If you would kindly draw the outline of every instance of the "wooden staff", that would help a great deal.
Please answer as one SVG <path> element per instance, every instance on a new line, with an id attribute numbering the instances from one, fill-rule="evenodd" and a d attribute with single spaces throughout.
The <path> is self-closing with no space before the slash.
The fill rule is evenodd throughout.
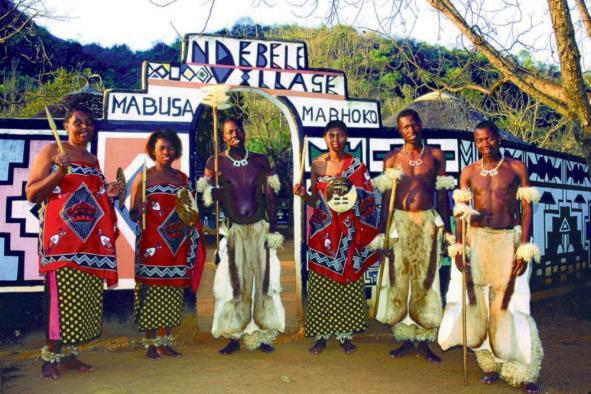
<path id="1" fill-rule="evenodd" d="M 300 157 L 300 161 L 299 176 L 297 183 L 301 184 L 304 178 L 305 163 L 306 159 L 307 149 L 307 136 L 304 136 L 302 146 L 302 152 Z"/>
<path id="2" fill-rule="evenodd" d="M 394 201 L 396 196 L 396 192 L 398 180 L 395 176 L 392 182 L 392 186 L 390 194 L 390 198 L 388 208 L 388 213 L 384 238 L 384 249 L 386 253 L 383 264 L 380 264 L 376 292 L 376 299 L 374 309 L 374 319 L 376 318 L 378 311 L 381 289 L 384 267 L 384 265 L 389 264 L 389 236 L 392 219 L 394 205 Z"/>
<path id="3" fill-rule="evenodd" d="M 467 386 L 467 331 L 466 333 L 467 325 L 466 296 L 466 230 L 467 224 L 465 219 L 461 219 L 462 249 L 462 300 L 461 304 L 462 314 L 462 319 L 463 361 L 464 386 Z"/>
<path id="4" fill-rule="evenodd" d="M 146 161 L 144 161 L 144 164 L 142 170 L 142 201 L 143 205 L 142 216 L 142 230 L 145 230 L 146 226 L 146 213 L 145 213 L 147 208 L 146 205 L 146 192 L 147 174 L 147 170 Z"/>
<path id="5" fill-rule="evenodd" d="M 217 107 L 213 105 L 212 109 L 213 115 L 213 132 L 214 164 L 214 184 L 216 189 L 219 188 L 219 171 L 218 156 L 219 152 L 218 131 L 218 116 Z M 215 265 L 216 256 L 219 250 L 220 237 L 219 234 L 219 202 L 216 198 L 215 205 L 215 218 L 216 240 L 216 249 L 214 252 L 213 259 Z"/>
<path id="6" fill-rule="evenodd" d="M 301 277 L 300 280 L 296 280 L 296 297 L 297 301 L 296 306 L 296 312 L 298 323 L 300 327 L 298 331 L 298 336 L 303 338 L 304 334 L 303 321 L 302 300 Z M 304 136 L 302 146 L 302 150 L 300 158 L 300 162 L 299 175 L 298 179 L 296 183 L 301 185 L 304 180 L 304 176 L 305 164 L 307 152 L 307 136 Z M 304 213 L 306 209 L 306 205 L 304 203 Z M 297 274 L 299 276 L 299 269 Z"/>
<path id="7" fill-rule="evenodd" d="M 58 148 L 58 152 L 63 155 L 65 151 L 60 138 L 58 134 L 57 127 L 50 112 L 46 106 L 45 110 L 50 128 L 51 129 L 56 142 Z M 70 168 L 69 165 L 66 169 L 66 173 L 70 175 Z"/>

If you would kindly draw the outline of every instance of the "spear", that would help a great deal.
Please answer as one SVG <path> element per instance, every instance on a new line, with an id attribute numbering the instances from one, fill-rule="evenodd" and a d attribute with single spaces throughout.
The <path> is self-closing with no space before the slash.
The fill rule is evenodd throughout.
<path id="1" fill-rule="evenodd" d="M 462 249 L 462 301 L 461 305 L 462 313 L 462 335 L 463 361 L 464 386 L 467 386 L 467 328 L 466 293 L 466 228 L 467 226 L 466 219 L 461 219 Z"/>
<path id="2" fill-rule="evenodd" d="M 399 169 L 392 169 L 392 186 L 390 192 L 390 196 L 388 208 L 388 213 L 386 223 L 384 242 L 384 249 L 386 253 L 383 264 L 380 265 L 376 287 L 376 299 L 374 309 L 374 318 L 376 318 L 378 311 L 383 276 L 384 266 L 389 263 L 389 250 L 390 228 L 392 224 L 392 220 L 394 204 L 398 182 L 403 172 Z"/>
<path id="3" fill-rule="evenodd" d="M 47 117 L 48 122 L 51 129 L 57 145 L 60 154 L 64 154 L 66 152 L 65 151 L 60 138 L 58 134 L 57 127 L 50 112 L 46 106 L 45 110 Z M 66 173 L 70 175 L 70 168 L 69 165 L 66 169 Z"/>
<path id="4" fill-rule="evenodd" d="M 218 126 L 218 114 L 217 107 L 214 106 L 212 109 L 213 115 L 213 123 L 214 127 L 213 136 L 214 163 L 214 183 L 216 190 L 219 186 L 219 146 L 217 124 Z M 219 236 L 219 202 L 216 198 L 215 205 L 215 209 L 216 241 L 216 253 L 219 249 L 219 245 L 220 241 Z M 215 253 L 214 254 L 214 260 L 215 258 Z"/>
<path id="5" fill-rule="evenodd" d="M 229 97 L 227 94 L 230 86 L 222 85 L 214 85 L 204 88 L 207 94 L 202 101 L 202 104 L 212 107 L 213 117 L 213 137 L 214 177 L 214 185 L 216 189 L 219 187 L 219 177 L 218 158 L 219 152 L 218 129 L 218 109 L 222 110 L 230 108 L 232 106 L 228 103 Z M 216 250 L 213 255 L 214 261 L 219 248 L 219 203 L 216 199 L 215 206 L 216 243 Z"/>
<path id="6" fill-rule="evenodd" d="M 142 172 L 142 179 L 141 177 L 142 185 L 142 202 L 143 206 L 142 215 L 142 230 L 145 230 L 146 226 L 146 193 L 147 173 L 146 162 L 145 160 L 143 165 Z"/>
<path id="7" fill-rule="evenodd" d="M 302 332 L 301 333 L 303 337 L 302 301 L 301 288 L 301 280 L 296 282 L 296 287 L 297 307 L 296 311 L 298 322 L 300 325 L 300 329 L 298 333 Z M 299 175 L 298 179 L 296 183 L 301 184 L 304 179 L 304 174 L 306 157 L 307 153 L 307 136 L 305 135 L 303 139 L 302 148 L 302 152 L 300 158 L 300 162 Z"/>
<path id="8" fill-rule="evenodd" d="M 302 146 L 302 153 L 300 157 L 300 161 L 299 176 L 297 183 L 301 183 L 303 181 L 304 175 L 305 163 L 307 151 L 307 136 L 304 136 Z"/>

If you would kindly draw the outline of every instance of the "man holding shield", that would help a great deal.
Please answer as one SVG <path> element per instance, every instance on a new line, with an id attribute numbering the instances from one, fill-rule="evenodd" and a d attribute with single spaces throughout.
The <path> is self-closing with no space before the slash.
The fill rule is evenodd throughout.
<path id="1" fill-rule="evenodd" d="M 421 135 L 422 127 L 420 117 L 412 108 L 400 112 L 397 118 L 398 127 L 404 142 L 403 147 L 390 152 L 384 160 L 384 169 L 387 175 L 388 169 L 399 168 L 402 173 L 394 198 L 394 209 L 391 228 L 386 230 L 393 246 L 394 257 L 387 260 L 388 264 L 384 269 L 387 273 L 384 277 L 386 283 L 381 292 L 376 317 L 378 321 L 390 325 L 395 339 L 402 344 L 400 348 L 390 351 L 390 356 L 394 358 L 402 357 L 417 348 L 418 354 L 430 362 L 437 363 L 441 361 L 439 357 L 431 351 L 427 343 L 435 341 L 442 314 L 439 278 L 438 273 L 443 230 L 450 232 L 449 209 L 447 190 L 455 187 L 455 179 L 445 175 L 446 162 L 442 149 L 425 146 Z M 386 223 L 391 193 L 385 193 L 382 202 L 383 213 L 382 224 Z M 393 186 L 389 181 L 379 190 L 384 192 Z M 437 206 L 438 210 L 434 210 L 434 195 L 437 191 Z"/>
<path id="2" fill-rule="evenodd" d="M 341 121 L 331 121 L 325 126 L 324 137 L 329 151 L 313 161 L 311 171 L 311 194 L 307 193 L 304 186 L 297 183 L 292 191 L 315 209 L 311 218 L 308 242 L 308 261 L 309 275 L 307 285 L 308 296 L 305 321 L 305 335 L 315 337 L 315 343 L 308 351 L 316 355 L 323 351 L 330 336 L 335 336 L 346 354 L 352 353 L 357 348 L 352 342 L 353 334 L 363 331 L 368 327 L 368 307 L 365 295 L 363 275 L 366 269 L 378 260 L 378 252 L 367 248 L 378 232 L 379 213 L 376 207 L 370 176 L 365 166 L 360 160 L 345 152 L 348 137 L 346 125 Z"/>
<path id="3" fill-rule="evenodd" d="M 220 259 L 214 278 L 214 292 L 215 302 L 212 334 L 217 338 L 221 336 L 229 339 L 228 344 L 218 352 L 228 355 L 240 350 L 240 339 L 248 350 L 259 349 L 264 352 L 274 351 L 272 344 L 279 332 L 284 330 L 285 314 L 280 297 L 280 263 L 275 252 L 284 239 L 280 234 L 275 232 L 276 220 L 276 206 L 274 194 L 280 190 L 279 178 L 272 173 L 268 160 L 265 156 L 251 152 L 245 146 L 246 138 L 242 120 L 228 117 L 222 124 L 222 133 L 227 149 L 218 155 L 219 188 L 213 188 L 215 169 L 213 156 L 208 159 L 203 177 L 198 183 L 197 189 L 203 192 L 203 199 L 206 206 L 211 205 L 215 199 L 221 203 L 225 220 L 220 232 L 226 236 L 220 243 L 218 252 Z"/>

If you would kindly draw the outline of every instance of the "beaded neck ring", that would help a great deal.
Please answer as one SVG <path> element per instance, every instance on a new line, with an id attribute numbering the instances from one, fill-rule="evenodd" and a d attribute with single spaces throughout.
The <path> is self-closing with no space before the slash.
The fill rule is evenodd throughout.
<path id="1" fill-rule="evenodd" d="M 498 173 L 498 169 L 504 161 L 504 157 L 502 157 L 494 168 L 487 170 L 484 167 L 484 162 L 482 158 L 480 164 L 481 168 L 480 175 L 483 176 L 496 176 Z"/>
<path id="2" fill-rule="evenodd" d="M 246 151 L 244 158 L 240 160 L 236 160 L 232 158 L 229 152 L 229 150 L 226 150 L 226 154 L 227 158 L 231 161 L 234 167 L 242 167 L 247 165 L 248 163 L 249 150 L 248 149 L 244 150 Z"/>
<path id="3" fill-rule="evenodd" d="M 408 164 L 412 167 L 417 167 L 423 164 L 422 157 L 424 153 L 425 149 L 425 144 L 422 144 L 422 148 L 417 160 L 414 160 L 410 159 L 410 154 L 406 152 L 404 148 L 400 151 L 406 156 L 409 157 L 409 159 Z"/>

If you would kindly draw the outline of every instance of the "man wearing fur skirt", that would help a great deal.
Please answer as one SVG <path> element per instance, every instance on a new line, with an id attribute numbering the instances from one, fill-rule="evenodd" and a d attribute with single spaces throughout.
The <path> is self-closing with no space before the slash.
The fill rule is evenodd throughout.
<path id="1" fill-rule="evenodd" d="M 462 320 L 461 316 L 462 278 L 461 271 L 465 270 L 467 286 L 467 345 L 474 350 L 477 362 L 485 373 L 481 378 L 481 383 L 492 384 L 500 378 L 528 393 L 538 393 L 536 382 L 539 375 L 543 353 L 535 322 L 530 315 L 530 301 L 529 278 L 531 274 L 530 260 L 540 261 L 539 249 L 530 242 L 532 217 L 532 202 L 539 202 L 539 192 L 528 185 L 528 174 L 524 164 L 519 160 L 502 156 L 499 149 L 501 140 L 499 132 L 494 123 L 485 121 L 478 124 L 474 132 L 475 144 L 482 158 L 475 163 L 463 169 L 460 178 L 460 189 L 455 191 L 453 195 L 455 201 L 454 214 L 458 221 L 465 220 L 468 226 L 465 266 L 462 257 L 464 252 L 461 242 L 462 233 L 457 225 L 456 237 L 458 243 L 449 247 L 449 255 L 455 260 L 438 340 L 443 350 L 462 344 Z M 467 206 L 472 201 L 473 208 Z"/>
<path id="2" fill-rule="evenodd" d="M 203 192 L 203 199 L 206 206 L 211 205 L 214 199 L 221 202 L 225 220 L 219 232 L 225 236 L 220 243 L 218 252 L 219 260 L 214 279 L 214 295 L 215 301 L 212 334 L 217 338 L 221 336 L 230 340 L 219 352 L 224 355 L 228 355 L 240 350 L 240 339 L 248 350 L 258 349 L 267 353 L 274 351 L 272 344 L 279 332 L 283 332 L 285 325 L 285 314 L 280 297 L 280 263 L 276 253 L 283 241 L 282 235 L 275 232 L 276 220 L 276 206 L 274 194 L 279 191 L 280 185 L 277 175 L 272 174 L 270 166 L 266 157 L 249 151 L 245 146 L 245 133 L 241 119 L 229 118 L 222 123 L 223 139 L 228 149 L 219 154 L 219 188 L 213 188 L 214 178 L 214 160 L 211 156 L 206 164 L 205 177 L 199 180 L 197 190 Z"/>
<path id="3" fill-rule="evenodd" d="M 379 177 L 380 181 L 374 180 L 375 187 L 383 193 L 382 206 L 382 228 L 386 227 L 391 192 L 387 191 L 397 182 L 391 226 L 387 232 L 391 249 L 383 253 L 390 256 L 385 265 L 376 319 L 391 326 L 394 338 L 402 345 L 388 354 L 395 359 L 414 352 L 431 363 L 438 363 L 442 360 L 430 349 L 428 343 L 436 340 L 442 313 L 439 278 L 439 265 L 443 231 L 450 232 L 448 190 L 455 187 L 455 179 L 445 175 L 445 158 L 441 149 L 424 145 L 421 135 L 421 120 L 414 110 L 408 109 L 400 112 L 397 118 L 398 127 L 404 142 L 403 147 L 393 150 L 384 159 L 384 174 Z M 437 210 L 434 209 L 434 197 L 437 191 Z"/>

